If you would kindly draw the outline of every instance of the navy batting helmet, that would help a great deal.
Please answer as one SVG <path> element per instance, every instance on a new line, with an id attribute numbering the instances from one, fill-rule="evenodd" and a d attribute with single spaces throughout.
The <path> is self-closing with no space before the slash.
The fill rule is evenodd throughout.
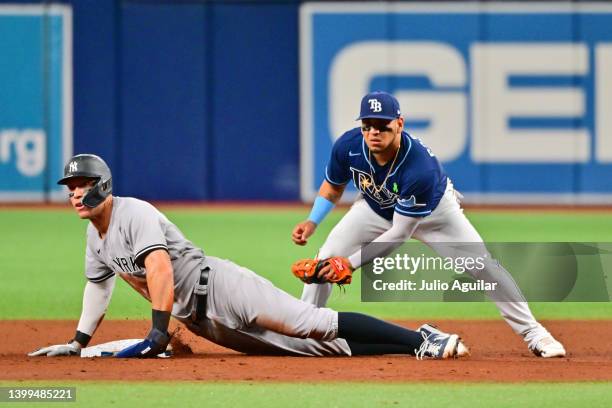
<path id="1" fill-rule="evenodd" d="M 58 184 L 65 185 L 70 179 L 78 177 L 84 177 L 96 179 L 96 183 L 84 196 L 82 200 L 83 205 L 92 208 L 96 207 L 106 199 L 112 192 L 112 177 L 110 169 L 103 159 L 96 155 L 90 154 L 80 154 L 72 157 L 64 167 L 64 177 L 58 181 Z"/>

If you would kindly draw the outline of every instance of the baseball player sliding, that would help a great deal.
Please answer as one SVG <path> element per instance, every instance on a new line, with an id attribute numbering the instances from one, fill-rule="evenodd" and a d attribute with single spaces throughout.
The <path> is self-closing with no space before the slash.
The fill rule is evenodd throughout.
<path id="1" fill-rule="evenodd" d="M 208 256 L 186 239 L 177 227 L 149 203 L 134 198 L 113 197 L 111 171 L 99 156 L 83 154 L 75 156 L 66 164 L 63 177 L 58 183 L 67 185 L 70 203 L 80 218 L 88 220 L 85 273 L 87 280 L 83 296 L 83 308 L 74 338 L 67 343 L 46 347 L 29 354 L 33 356 L 77 355 L 87 345 L 104 317 L 118 275 L 152 303 L 152 327 L 146 338 L 120 351 L 116 357 L 153 357 L 165 351 L 170 339 L 168 328 L 171 315 L 183 323 L 194 333 L 220 345 L 245 353 L 315 356 L 364 355 L 395 353 L 412 354 L 420 358 L 444 358 L 465 356 L 468 351 L 457 334 L 447 334 L 430 325 L 422 325 L 416 332 L 365 315 L 354 313 L 341 313 L 298 300 L 248 269 L 226 260 Z"/>
<path id="2" fill-rule="evenodd" d="M 411 238 L 424 242 L 444 257 L 456 255 L 444 243 L 483 243 L 482 238 L 464 215 L 450 180 L 432 151 L 403 130 L 404 122 L 397 99 L 387 92 L 372 92 L 362 98 L 359 118 L 362 126 L 347 131 L 335 142 L 322 184 L 308 219 L 300 223 L 293 229 L 292 238 L 297 245 L 305 245 L 320 223 L 340 199 L 350 180 L 362 194 L 328 236 L 318 255 L 319 259 L 333 258 L 352 271 L 378 257 L 387 255 Z M 511 292 L 516 289 L 519 293 L 510 299 L 493 299 L 503 317 L 515 332 L 524 338 L 533 354 L 543 357 L 563 357 L 566 353 L 564 347 L 535 319 L 525 301 L 515 301 L 523 296 L 511 281 L 507 286 Z M 305 285 L 301 299 L 323 308 L 331 294 L 332 283 Z M 506 275 L 502 267 L 490 262 L 481 274 L 494 278 Z M 335 269 L 332 262 L 318 272 L 318 280 L 334 280 Z M 476 278 L 476 271 L 468 271 Z"/>

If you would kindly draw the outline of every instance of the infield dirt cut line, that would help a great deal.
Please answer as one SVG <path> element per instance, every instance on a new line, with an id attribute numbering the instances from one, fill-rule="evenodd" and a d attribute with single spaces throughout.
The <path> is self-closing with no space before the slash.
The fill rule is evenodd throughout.
<path id="1" fill-rule="evenodd" d="M 460 334 L 473 353 L 468 359 L 417 361 L 414 357 L 393 355 L 370 357 L 284 357 L 248 356 L 219 347 L 180 328 L 175 336 L 179 341 L 175 343 L 176 355 L 169 359 L 144 360 L 103 358 L 85 359 L 74 357 L 27 357 L 26 353 L 42 346 L 62 343 L 74 333 L 75 321 L 24 321 L 0 321 L 0 332 L 4 334 L 0 354 L 0 380 L 36 380 L 207 381 L 251 381 L 316 382 L 339 381 L 396 382 L 430 381 L 435 382 L 515 382 L 538 381 L 554 382 L 585 381 L 612 381 L 612 321 L 554 321 L 544 322 L 549 329 L 566 347 L 569 352 L 567 358 L 543 359 L 534 357 L 520 338 L 502 321 L 437 321 L 440 328 Z M 146 321 L 105 321 L 94 338 L 93 344 L 119 339 L 140 338 L 146 335 L 150 323 Z M 397 323 L 413 329 L 424 321 L 403 321 Z"/>

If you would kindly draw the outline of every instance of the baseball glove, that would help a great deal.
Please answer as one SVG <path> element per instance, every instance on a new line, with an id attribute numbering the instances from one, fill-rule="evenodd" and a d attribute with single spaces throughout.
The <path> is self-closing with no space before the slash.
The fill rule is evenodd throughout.
<path id="1" fill-rule="evenodd" d="M 295 276 L 306 284 L 327 282 L 336 283 L 339 285 L 350 284 L 352 280 L 352 268 L 347 258 L 341 257 L 332 257 L 324 260 L 312 259 L 304 259 L 296 261 L 291 268 L 292 272 Z M 333 272 L 329 278 L 322 277 L 318 277 L 319 272 L 328 265 L 329 272 Z"/>

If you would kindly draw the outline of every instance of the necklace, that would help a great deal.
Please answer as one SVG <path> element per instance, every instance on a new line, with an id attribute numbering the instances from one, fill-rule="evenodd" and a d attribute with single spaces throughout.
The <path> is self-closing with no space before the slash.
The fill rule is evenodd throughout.
<path id="1" fill-rule="evenodd" d="M 374 192 L 378 195 L 385 185 L 391 173 L 401 148 L 401 138 L 400 141 L 400 145 L 399 145 L 393 160 L 390 166 L 384 179 L 380 185 L 380 187 L 377 187 L 374 177 L 373 170 L 373 165 L 370 166 L 370 174 L 372 182 Z M 368 155 L 370 163 L 372 163 L 371 151 L 368 148 Z"/>

